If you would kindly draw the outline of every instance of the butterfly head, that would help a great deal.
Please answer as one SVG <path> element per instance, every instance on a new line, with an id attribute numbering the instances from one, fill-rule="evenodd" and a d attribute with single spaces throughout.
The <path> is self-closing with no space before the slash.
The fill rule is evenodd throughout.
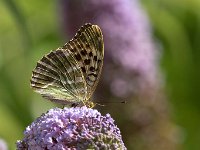
<path id="1" fill-rule="evenodd" d="M 84 101 L 84 103 L 83 101 L 84 105 L 90 108 L 96 107 L 95 106 L 96 104 L 91 101 Z"/>

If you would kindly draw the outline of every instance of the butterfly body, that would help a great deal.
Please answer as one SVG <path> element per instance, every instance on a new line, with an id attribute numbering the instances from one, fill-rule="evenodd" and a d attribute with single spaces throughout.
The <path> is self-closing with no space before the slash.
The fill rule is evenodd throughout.
<path id="1" fill-rule="evenodd" d="M 103 64 L 104 50 L 103 40 L 103 36 L 101 30 L 97 25 L 86 24 L 80 28 L 74 38 L 64 45 L 46 55 L 40 60 L 38 62 L 36 67 L 33 71 L 31 79 L 31 86 L 35 91 L 39 93 L 45 98 L 54 102 L 64 104 L 62 105 L 76 104 L 80 104 L 85 105 L 89 107 L 93 107 L 94 103 L 89 100 L 97 85 L 99 79 Z"/>

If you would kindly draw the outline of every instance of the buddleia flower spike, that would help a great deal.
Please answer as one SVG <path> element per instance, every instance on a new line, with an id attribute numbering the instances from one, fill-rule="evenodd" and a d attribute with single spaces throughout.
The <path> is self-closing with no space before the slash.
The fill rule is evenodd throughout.
<path id="1" fill-rule="evenodd" d="M 65 105 L 85 105 L 89 107 L 93 107 L 94 103 L 90 99 L 98 83 L 102 68 L 103 64 L 104 52 L 103 36 L 101 30 L 98 26 L 87 23 L 81 27 L 73 38 L 63 46 L 51 51 L 50 53 L 42 57 L 42 59 L 38 61 L 35 69 L 33 70 L 31 80 L 31 86 L 35 91 L 39 93 L 45 98 L 54 102 L 59 103 Z"/>
<path id="2" fill-rule="evenodd" d="M 75 107 L 61 109 L 59 108 L 50 109 L 49 111 L 38 118 L 30 125 L 28 126 L 24 132 L 24 139 L 17 141 L 17 150 L 84 150 L 88 149 L 93 150 L 127 150 L 122 140 L 122 137 L 119 129 L 114 123 L 114 121 L 108 113 L 104 117 L 101 113 L 94 109 L 88 108 L 84 106 L 82 107 Z"/>

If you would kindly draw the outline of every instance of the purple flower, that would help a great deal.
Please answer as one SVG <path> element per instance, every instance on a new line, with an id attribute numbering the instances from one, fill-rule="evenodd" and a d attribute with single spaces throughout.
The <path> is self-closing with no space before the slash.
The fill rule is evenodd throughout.
<path id="1" fill-rule="evenodd" d="M 24 133 L 24 137 L 22 141 L 17 141 L 17 149 L 20 150 L 31 149 L 29 150 L 35 149 L 39 150 L 48 149 L 56 150 L 75 149 L 119 149 L 126 149 L 122 140 L 121 136 L 120 131 L 114 123 L 114 121 L 109 114 L 102 116 L 101 113 L 96 110 L 90 108 L 84 107 L 69 108 L 59 109 L 61 108 L 50 109 L 49 111 L 38 118 L 29 126 L 26 129 Z"/>

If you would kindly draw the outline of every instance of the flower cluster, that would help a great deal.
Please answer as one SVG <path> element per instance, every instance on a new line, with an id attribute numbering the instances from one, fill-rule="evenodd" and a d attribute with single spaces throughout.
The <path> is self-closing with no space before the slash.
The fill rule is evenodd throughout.
<path id="1" fill-rule="evenodd" d="M 35 120 L 31 125 L 27 127 L 24 133 L 24 137 L 22 141 L 17 141 L 17 149 L 20 150 L 30 149 L 31 150 L 35 149 L 39 150 L 48 149 L 54 150 L 77 149 L 118 149 L 122 150 L 126 149 L 122 140 L 121 136 L 120 131 L 114 123 L 114 121 L 109 114 L 102 116 L 99 111 L 85 107 L 67 108 L 62 109 L 58 108 L 52 109 Z"/>

